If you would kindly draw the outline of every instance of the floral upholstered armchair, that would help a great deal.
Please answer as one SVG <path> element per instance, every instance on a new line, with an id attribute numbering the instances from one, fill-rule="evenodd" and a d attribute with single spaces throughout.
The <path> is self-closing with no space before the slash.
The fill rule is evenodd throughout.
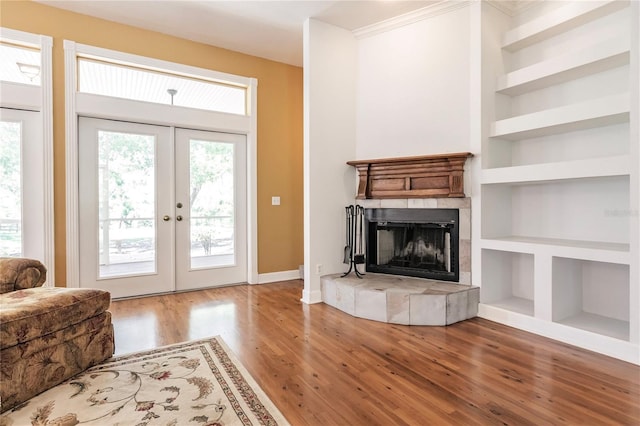
<path id="1" fill-rule="evenodd" d="M 8 410 L 96 364 L 111 357 L 114 352 L 114 337 L 110 314 L 107 310 L 110 304 L 110 294 L 105 291 L 93 289 L 42 287 L 46 279 L 46 268 L 36 259 L 0 258 L 0 413 Z"/>

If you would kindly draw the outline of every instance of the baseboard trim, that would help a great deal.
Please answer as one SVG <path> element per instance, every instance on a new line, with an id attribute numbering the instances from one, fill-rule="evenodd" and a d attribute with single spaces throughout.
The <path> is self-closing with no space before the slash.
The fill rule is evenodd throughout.
<path id="1" fill-rule="evenodd" d="M 321 290 L 317 290 L 313 291 L 303 290 L 301 301 L 302 302 L 306 304 L 312 304 L 321 303 L 323 302 L 322 298 L 322 294 Z"/>
<path id="2" fill-rule="evenodd" d="M 258 274 L 258 284 L 263 284 L 275 282 L 282 281 L 292 280 L 301 278 L 299 270 L 291 270 L 287 271 L 283 271 L 275 272 L 270 273 Z"/>

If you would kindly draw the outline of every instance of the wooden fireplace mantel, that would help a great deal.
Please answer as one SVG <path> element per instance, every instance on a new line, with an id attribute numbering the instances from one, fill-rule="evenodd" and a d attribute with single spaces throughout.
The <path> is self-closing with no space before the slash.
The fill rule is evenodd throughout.
<path id="1" fill-rule="evenodd" d="M 466 159 L 474 155 L 468 152 L 459 153 L 367 160 L 348 161 L 347 164 L 356 167 L 359 178 L 357 199 L 410 198 L 428 198 L 465 197 L 463 177 L 464 166 Z"/>

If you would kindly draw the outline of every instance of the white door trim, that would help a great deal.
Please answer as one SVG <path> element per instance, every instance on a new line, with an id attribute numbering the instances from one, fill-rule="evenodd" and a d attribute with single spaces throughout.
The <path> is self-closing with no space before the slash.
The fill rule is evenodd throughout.
<path id="1" fill-rule="evenodd" d="M 65 39 L 64 43 L 65 61 L 65 115 L 66 133 L 65 137 L 66 159 L 66 207 L 67 287 L 79 287 L 79 255 L 78 152 L 78 115 L 103 118 L 130 120 L 134 119 L 151 124 L 163 124 L 172 126 L 214 131 L 224 131 L 245 134 L 247 138 L 247 248 L 248 252 L 247 281 L 251 284 L 258 284 L 257 256 L 257 79 L 231 75 L 208 70 L 80 44 Z M 78 94 L 77 89 L 77 54 L 105 57 L 120 61 L 154 67 L 200 77 L 221 79 L 248 86 L 248 115 L 242 116 L 163 105 L 117 99 L 98 95 Z"/>

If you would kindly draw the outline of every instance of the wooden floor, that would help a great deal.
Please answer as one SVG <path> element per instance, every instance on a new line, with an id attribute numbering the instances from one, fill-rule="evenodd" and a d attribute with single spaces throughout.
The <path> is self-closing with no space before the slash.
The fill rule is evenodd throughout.
<path id="1" fill-rule="evenodd" d="M 404 326 L 380 323 L 352 317 L 325 304 L 307 305 L 300 302 L 302 281 L 291 281 L 257 286 L 238 286 L 112 302 L 117 355 L 189 340 L 221 335 L 253 377 L 293 425 L 466 425 L 483 424 L 536 425 L 564 424 L 585 425 L 610 424 L 640 425 L 640 367 L 478 318 L 445 327 Z"/>

